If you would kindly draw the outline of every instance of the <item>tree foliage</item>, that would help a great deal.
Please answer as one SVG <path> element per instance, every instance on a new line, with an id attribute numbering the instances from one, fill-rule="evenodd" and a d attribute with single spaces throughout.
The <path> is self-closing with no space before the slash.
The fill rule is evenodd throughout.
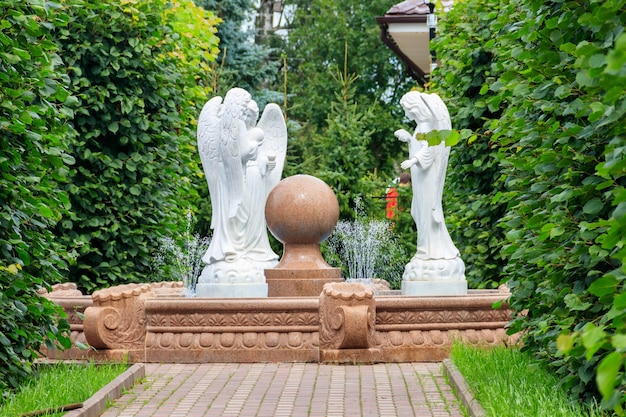
<path id="1" fill-rule="evenodd" d="M 414 84 L 404 73 L 397 59 L 380 40 L 380 32 L 374 17 L 383 15 L 391 4 L 387 1 L 360 2 L 353 0 L 342 2 L 326 0 L 305 1 L 294 0 L 285 2 L 285 7 L 297 6 L 283 47 L 287 66 L 287 87 L 288 95 L 287 116 L 294 127 L 288 149 L 288 163 L 285 169 L 286 174 L 303 173 L 318 175 L 317 168 L 323 165 L 340 166 L 337 175 L 343 175 L 343 186 L 334 190 L 351 201 L 358 195 L 384 197 L 385 183 L 390 182 L 399 173 L 399 161 L 403 152 L 402 147 L 392 134 L 402 120 L 402 110 L 398 103 L 400 96 Z M 353 103 L 359 114 L 358 129 L 339 119 L 337 95 L 344 95 L 342 84 L 334 75 L 338 72 L 357 75 L 350 84 Z M 330 134 L 351 135 L 352 146 L 343 147 L 345 140 L 334 138 L 335 142 L 322 150 L 317 144 L 319 138 L 328 138 Z M 364 210 L 372 215 L 383 216 L 385 204 L 383 199 L 369 201 L 373 205 L 364 205 Z M 353 217 L 353 212 L 342 209 L 342 216 Z M 346 175 L 340 171 L 353 169 L 357 175 Z M 365 181 L 365 173 L 377 181 Z M 333 163 L 334 157 L 340 157 L 341 163 Z M 327 166 L 320 170 L 328 172 Z"/>
<path id="2" fill-rule="evenodd" d="M 602 396 L 602 406 L 624 414 L 626 307 L 624 301 L 625 251 L 624 150 L 626 99 L 626 36 L 624 32 L 624 0 L 583 3 L 572 1 L 489 1 L 455 4 L 456 12 L 450 15 L 450 27 L 459 27 L 441 41 L 440 58 L 444 66 L 439 73 L 437 87 L 452 97 L 466 87 L 455 113 L 461 124 L 471 115 L 485 119 L 472 126 L 479 133 L 477 142 L 488 138 L 487 158 L 477 159 L 479 165 L 487 162 L 497 168 L 483 179 L 493 181 L 494 191 L 485 193 L 480 204 L 498 218 L 506 239 L 502 255 L 506 261 L 504 273 L 512 290 L 511 306 L 519 313 L 511 325 L 511 332 L 523 332 L 525 347 L 550 366 L 572 392 L 588 399 L 593 395 Z M 464 175 L 475 174 L 470 164 L 462 164 Z M 475 67 L 468 65 L 470 56 L 477 59 Z M 500 202 L 506 202 L 506 210 L 502 215 Z M 482 188 L 472 184 L 479 196 Z"/>
<path id="3" fill-rule="evenodd" d="M 0 146 L 2 150 L 0 159 L 0 326 L 0 401 L 30 373 L 40 347 L 45 343 L 52 346 L 58 341 L 67 346 L 69 326 L 65 320 L 59 321 L 57 317 L 63 310 L 39 295 L 36 290 L 47 287 L 46 281 L 58 279 L 65 267 L 64 249 L 55 239 L 51 229 L 70 206 L 68 195 L 60 189 L 60 184 L 66 181 L 68 174 L 68 164 L 73 164 L 73 158 L 65 152 L 64 141 L 74 133 L 67 123 L 72 114 L 71 105 L 75 100 L 69 89 L 55 43 L 50 38 L 49 27 L 63 27 L 67 22 L 67 15 L 58 11 L 55 4 L 41 1 L 16 2 L 12 1 L 0 1 Z"/>
<path id="4" fill-rule="evenodd" d="M 105 1 L 95 3 L 81 0 L 67 9 L 69 21 L 67 26 L 56 32 L 56 39 L 62 50 L 73 92 L 81 101 L 72 122 L 78 134 L 67 148 L 77 161 L 71 172 L 71 182 L 67 187 L 72 205 L 71 213 L 63 218 L 58 229 L 60 238 L 72 249 L 76 259 L 70 270 L 70 279 L 88 291 L 105 286 L 145 280 L 149 275 L 152 255 L 161 236 L 171 230 L 183 230 L 186 211 L 194 203 L 189 178 L 195 131 L 192 123 L 207 97 L 207 87 L 197 75 L 200 63 L 206 69 L 216 52 L 215 19 L 207 12 L 196 10 L 190 15 L 191 2 L 171 4 L 164 1 Z M 203 37 L 193 38 L 194 34 L 202 33 Z"/>
<path id="5" fill-rule="evenodd" d="M 282 95 L 272 91 L 271 83 L 276 79 L 281 65 L 280 58 L 269 45 L 269 38 L 263 43 L 255 43 L 255 32 L 251 29 L 244 29 L 254 9 L 255 0 L 197 0 L 196 4 L 217 14 L 222 20 L 218 29 L 218 34 L 220 41 L 220 52 L 216 62 L 214 76 L 215 76 L 214 93 L 223 96 L 230 88 L 239 87 L 248 90 L 259 104 L 261 110 L 267 102 L 280 100 Z"/>
<path id="6" fill-rule="evenodd" d="M 317 176 L 333 188 L 338 200 L 342 220 L 354 216 L 355 199 L 364 197 L 354 193 L 355 186 L 354 182 L 365 180 L 374 163 L 373 156 L 368 150 L 371 140 L 372 131 L 368 129 L 374 116 L 371 111 L 362 110 L 354 100 L 354 93 L 353 84 L 357 77 L 338 72 L 332 75 L 337 89 L 334 101 L 330 103 L 330 111 L 328 117 L 328 125 L 320 134 L 316 136 L 313 144 L 307 151 L 315 155 L 323 155 L 323 158 L 306 158 L 310 161 L 314 161 L 311 168 Z"/>

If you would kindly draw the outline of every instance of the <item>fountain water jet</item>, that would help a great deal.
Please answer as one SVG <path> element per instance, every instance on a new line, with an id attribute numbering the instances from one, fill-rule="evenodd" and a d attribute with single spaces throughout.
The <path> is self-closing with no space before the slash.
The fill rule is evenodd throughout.
<path id="1" fill-rule="evenodd" d="M 337 257 L 347 273 L 345 281 L 355 281 L 368 285 L 379 284 L 382 279 L 387 283 L 387 290 L 392 286 L 398 288 L 404 266 L 405 254 L 403 247 L 395 240 L 387 221 L 371 219 L 366 219 L 362 216 L 358 216 L 354 221 L 339 221 L 335 230 L 328 240 L 328 249 Z"/>

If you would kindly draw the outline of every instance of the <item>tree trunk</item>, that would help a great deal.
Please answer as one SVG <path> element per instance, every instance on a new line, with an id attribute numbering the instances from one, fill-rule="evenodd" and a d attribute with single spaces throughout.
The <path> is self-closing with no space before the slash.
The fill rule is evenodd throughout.
<path id="1" fill-rule="evenodd" d="M 257 44 L 265 44 L 265 41 L 268 35 L 273 29 L 273 16 L 275 4 L 278 6 L 282 5 L 280 1 L 272 0 L 260 0 L 258 9 L 257 9 L 256 32 L 255 40 Z"/>

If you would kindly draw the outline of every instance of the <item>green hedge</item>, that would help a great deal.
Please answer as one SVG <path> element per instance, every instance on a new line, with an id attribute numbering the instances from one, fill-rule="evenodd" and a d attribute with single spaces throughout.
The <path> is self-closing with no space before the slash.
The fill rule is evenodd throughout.
<path id="1" fill-rule="evenodd" d="M 0 394 L 0 401 L 28 375 L 32 372 L 32 364 L 41 346 L 45 343 L 51 346 L 58 341 L 68 346 L 69 326 L 65 320 L 57 321 L 57 315 L 63 313 L 57 306 L 38 295 L 37 290 L 47 286 L 46 281 L 58 279 L 66 266 L 64 260 L 64 248 L 55 241 L 51 228 L 69 208 L 69 198 L 60 188 L 60 184 L 66 181 L 72 157 L 65 152 L 65 140 L 73 134 L 67 124 L 72 115 L 71 104 L 75 100 L 70 93 L 55 43 L 50 38 L 49 27 L 63 27 L 67 21 L 67 16 L 53 7 L 46 10 L 44 2 L 32 1 L 23 2 L 0 1 L 0 263 Z"/>
<path id="2" fill-rule="evenodd" d="M 201 204 L 194 189 L 205 185 L 195 145 L 195 120 L 210 91 L 210 64 L 217 54 L 216 18 L 188 0 L 172 3 L 161 1 L 102 1 L 62 0 L 58 2 L 31 0 L 22 2 L 0 1 L 0 202 L 0 390 L 4 398 L 28 373 L 41 345 L 69 345 L 67 321 L 57 319 L 63 311 L 36 292 L 68 277 L 86 291 L 126 282 L 150 280 L 150 259 L 161 235 L 180 235 L 189 209 Z"/>
<path id="3" fill-rule="evenodd" d="M 604 407 L 623 415 L 626 402 L 624 368 L 626 353 L 626 298 L 624 294 L 626 226 L 625 157 L 626 67 L 625 2 L 621 0 L 582 3 L 573 1 L 485 1 L 455 4 L 455 11 L 445 18 L 447 35 L 442 35 L 438 50 L 442 65 L 435 83 L 445 96 L 454 97 L 462 91 L 467 100 L 461 102 L 456 115 L 463 124 L 470 112 L 484 119 L 474 129 L 488 141 L 488 158 L 475 158 L 477 166 L 486 161 L 497 169 L 485 179 L 492 181 L 495 193 L 485 193 L 478 206 L 495 208 L 492 213 L 506 238 L 506 245 L 497 256 L 507 261 L 503 273 L 512 290 L 511 305 L 519 314 L 512 323 L 510 332 L 523 332 L 525 348 L 534 352 L 539 360 L 546 362 L 572 392 L 586 399 L 602 398 Z M 467 193 L 481 194 L 480 186 L 455 195 L 458 201 L 467 200 Z M 470 164 L 461 163 L 462 175 L 476 175 Z M 506 212 L 500 212 L 501 203 L 506 203 Z"/>
<path id="4" fill-rule="evenodd" d="M 75 257 L 70 269 L 70 280 L 89 292 L 101 287 L 150 280 L 152 257 L 161 236 L 171 234 L 175 236 L 184 230 L 185 214 L 198 204 L 192 176 L 201 171 L 196 160 L 194 121 L 206 99 L 209 89 L 204 72 L 208 72 L 208 62 L 216 56 L 215 18 L 186 1 L 176 9 L 163 0 L 123 2 L 110 1 L 78 1 L 67 9 L 70 23 L 55 34 L 67 67 L 73 93 L 81 100 L 72 122 L 78 134 L 67 147 L 77 161 L 70 172 L 71 182 L 67 187 L 73 210 L 59 222 L 59 238 L 70 248 Z"/>
<path id="5" fill-rule="evenodd" d="M 488 86 L 496 80 L 497 74 L 493 67 L 496 61 L 493 34 L 488 26 L 498 14 L 490 5 L 491 1 L 479 0 L 452 9 L 442 20 L 439 30 L 444 36 L 438 37 L 436 46 L 443 65 L 440 78 L 436 78 L 432 89 L 439 90 L 449 109 L 454 129 L 472 129 L 476 137 L 469 142 L 461 142 L 452 147 L 446 181 L 445 214 L 451 237 L 457 246 L 466 265 L 466 275 L 470 288 L 496 288 L 504 279 L 502 274 L 506 261 L 500 250 L 505 240 L 504 231 L 498 224 L 506 208 L 506 202 L 499 198 L 504 188 L 498 161 L 499 143 L 492 138 L 493 133 L 489 126 L 490 121 L 499 117 L 503 106 L 497 92 L 489 90 Z M 456 33 L 446 37 L 445 33 Z"/>

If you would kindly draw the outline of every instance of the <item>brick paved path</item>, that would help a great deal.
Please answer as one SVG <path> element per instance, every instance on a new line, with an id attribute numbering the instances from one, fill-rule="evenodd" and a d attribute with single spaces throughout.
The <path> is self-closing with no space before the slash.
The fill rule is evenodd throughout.
<path id="1" fill-rule="evenodd" d="M 357 417 L 362 416 L 400 417 L 415 416 L 464 416 L 449 386 L 444 380 L 441 363 L 418 363 L 384 364 L 351 366 L 299 363 L 275 363 L 245 364 L 230 363 L 189 365 L 179 364 L 146 364 L 146 380 L 119 398 L 101 417 L 164 417 L 239 416 L 244 417 L 265 416 L 269 417 L 300 416 L 322 417 L 341 416 Z"/>

